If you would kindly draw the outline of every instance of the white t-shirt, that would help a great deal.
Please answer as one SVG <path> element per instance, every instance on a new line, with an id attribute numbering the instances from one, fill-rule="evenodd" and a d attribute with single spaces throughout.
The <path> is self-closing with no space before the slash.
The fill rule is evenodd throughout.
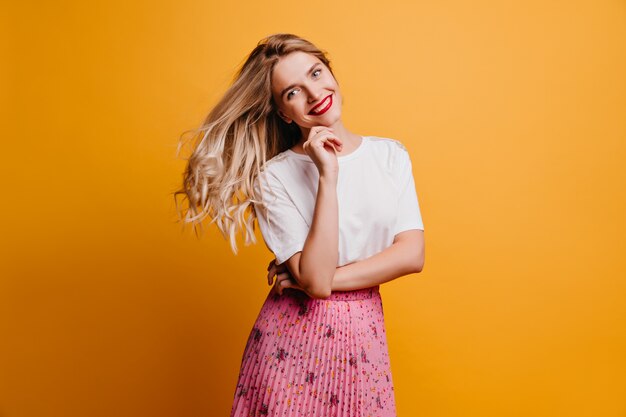
<path id="1" fill-rule="evenodd" d="M 358 148 L 349 154 L 337 157 L 339 166 L 337 189 L 339 234 L 339 250 L 338 267 L 367 258 L 391 246 L 396 234 L 411 229 L 424 229 L 415 187 L 410 156 L 403 144 L 398 140 L 374 136 L 364 136 Z M 289 149 L 278 154 L 268 161 L 264 169 L 254 183 L 255 189 L 267 208 L 267 213 L 255 203 L 255 210 L 265 244 L 275 254 L 277 264 L 281 264 L 303 248 L 313 217 L 319 178 L 317 167 L 308 155 L 297 153 Z"/>

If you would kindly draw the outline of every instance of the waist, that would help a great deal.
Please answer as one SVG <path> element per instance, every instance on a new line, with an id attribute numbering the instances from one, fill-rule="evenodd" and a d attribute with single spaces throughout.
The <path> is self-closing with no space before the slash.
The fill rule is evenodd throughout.
<path id="1" fill-rule="evenodd" d="M 372 287 L 349 291 L 332 291 L 328 297 L 320 299 L 320 301 L 345 301 L 366 300 L 370 298 L 379 297 L 380 295 L 380 286 L 378 285 Z M 303 297 L 309 297 L 307 294 L 301 291 L 290 288 L 285 288 L 282 293 Z"/>
<path id="2" fill-rule="evenodd" d="M 362 289 L 347 291 L 332 291 L 329 297 L 328 297 L 323 300 L 336 301 L 349 301 L 366 299 L 370 299 L 379 296 L 379 285 L 376 286 Z"/>

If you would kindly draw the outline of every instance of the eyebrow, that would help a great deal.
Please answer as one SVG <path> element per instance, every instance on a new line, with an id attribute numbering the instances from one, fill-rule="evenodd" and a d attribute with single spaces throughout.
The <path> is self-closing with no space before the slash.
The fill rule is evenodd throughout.
<path id="1" fill-rule="evenodd" d="M 281 91 L 280 97 L 282 98 L 287 91 L 296 86 L 296 84 L 292 84 L 290 85 Z M 307 73 L 307 75 L 311 73 L 317 65 L 321 64 L 319 62 L 314 64 L 310 67 L 310 68 Z"/>

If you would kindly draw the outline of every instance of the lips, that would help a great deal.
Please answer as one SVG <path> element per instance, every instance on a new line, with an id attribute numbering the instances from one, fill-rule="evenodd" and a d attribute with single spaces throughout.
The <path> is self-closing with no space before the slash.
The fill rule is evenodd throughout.
<path id="1" fill-rule="evenodd" d="M 330 94 L 325 98 L 308 113 L 311 115 L 320 115 L 326 112 L 332 105 L 332 94 Z"/>

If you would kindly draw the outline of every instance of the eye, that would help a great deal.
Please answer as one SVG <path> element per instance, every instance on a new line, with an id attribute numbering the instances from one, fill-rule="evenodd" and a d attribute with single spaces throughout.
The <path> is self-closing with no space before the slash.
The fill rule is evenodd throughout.
<path id="1" fill-rule="evenodd" d="M 289 100 L 293 92 L 297 91 L 297 89 L 293 89 L 295 90 L 291 90 L 287 95 L 286 98 Z M 323 69 L 319 68 L 317 69 L 312 73 L 314 74 L 318 72 L 321 72 L 322 70 Z"/>

